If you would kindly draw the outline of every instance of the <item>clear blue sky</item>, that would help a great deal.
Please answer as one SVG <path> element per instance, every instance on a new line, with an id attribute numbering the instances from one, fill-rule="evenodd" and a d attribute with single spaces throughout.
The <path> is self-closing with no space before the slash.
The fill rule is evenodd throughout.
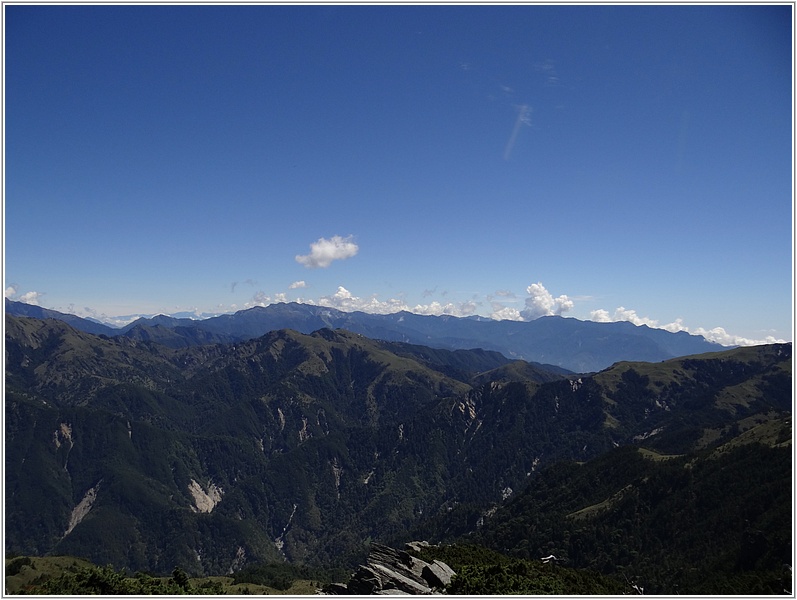
<path id="1" fill-rule="evenodd" d="M 530 319 L 545 313 L 600 320 L 626 319 L 733 340 L 792 339 L 792 6 L 776 6 L 411 6 L 5 6 L 5 296 L 87 316 L 229 311 L 284 299 L 385 312 L 401 309 Z"/>

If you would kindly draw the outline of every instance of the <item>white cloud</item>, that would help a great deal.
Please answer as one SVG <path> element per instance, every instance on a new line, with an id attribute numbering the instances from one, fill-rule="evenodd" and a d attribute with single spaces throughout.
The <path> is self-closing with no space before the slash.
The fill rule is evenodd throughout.
<path id="1" fill-rule="evenodd" d="M 251 308 L 256 306 L 260 306 L 262 307 L 267 306 L 272 303 L 271 297 L 267 295 L 263 291 L 259 291 L 255 293 L 251 301 L 245 303 L 244 306 L 245 309 Z"/>
<path id="2" fill-rule="evenodd" d="M 374 295 L 368 298 L 362 298 L 355 296 L 343 286 L 339 286 L 335 294 L 323 296 L 317 300 L 297 300 L 301 303 L 306 303 L 333 308 L 347 312 L 359 311 L 374 314 L 392 314 L 403 311 L 424 315 L 448 315 L 461 317 L 475 314 L 478 304 L 472 300 L 460 303 L 450 303 L 442 304 L 435 301 L 428 304 L 418 304 L 411 306 L 401 299 L 395 298 L 380 300 Z"/>
<path id="3" fill-rule="evenodd" d="M 378 301 L 375 295 L 365 299 L 355 296 L 343 286 L 339 286 L 335 294 L 328 296 L 324 296 L 316 301 L 309 301 L 311 303 L 333 308 L 347 312 L 360 311 L 375 314 L 389 314 L 409 309 L 403 301 L 396 299 L 391 299 L 384 301 Z"/>
<path id="4" fill-rule="evenodd" d="M 5 288 L 5 298 L 15 301 L 38 306 L 39 304 L 39 299 L 45 294 L 41 292 L 31 291 L 22 294 L 18 294 L 17 286 L 11 285 Z"/>
<path id="5" fill-rule="evenodd" d="M 326 268 L 335 260 L 344 260 L 352 257 L 356 255 L 359 249 L 356 243 L 352 242 L 352 236 L 343 237 L 335 235 L 331 239 L 321 238 L 310 245 L 310 253 L 306 255 L 297 255 L 294 260 L 308 268 Z"/>
<path id="6" fill-rule="evenodd" d="M 627 309 L 621 306 L 616 309 L 613 315 L 604 309 L 595 310 L 590 313 L 593 321 L 600 322 L 609 322 L 628 321 L 638 326 L 643 325 L 653 328 L 663 329 L 674 333 L 682 331 L 690 331 L 683 323 L 683 319 L 679 318 L 669 324 L 660 325 L 658 320 L 652 319 L 648 317 L 641 317 L 632 309 Z"/>
<path id="7" fill-rule="evenodd" d="M 627 321 L 632 323 L 637 326 L 642 325 L 646 325 L 650 327 L 659 328 L 658 321 L 645 317 L 640 317 L 635 310 L 625 308 L 621 306 L 616 309 L 614 315 L 610 315 L 610 313 L 604 309 L 595 310 L 590 313 L 593 321 L 600 322 L 610 322 Z"/>
<path id="8" fill-rule="evenodd" d="M 436 301 L 426 305 L 418 305 L 407 310 L 414 313 L 424 315 L 435 315 L 433 316 L 447 315 L 461 317 L 473 315 L 478 305 L 472 301 L 468 301 L 457 304 L 453 303 L 442 304 Z"/>
<path id="9" fill-rule="evenodd" d="M 524 320 L 530 321 L 543 316 L 548 316 L 559 315 L 572 309 L 574 305 L 573 301 L 569 299 L 567 295 L 561 295 L 555 298 L 552 295 L 540 282 L 529 285 L 526 292 L 530 295 L 525 301 L 526 308 L 520 313 Z"/>
<path id="10" fill-rule="evenodd" d="M 498 320 L 529 321 L 545 316 L 561 315 L 573 308 L 574 303 L 566 294 L 554 298 L 541 282 L 529 284 L 526 290 L 529 295 L 525 300 L 525 308 L 521 310 L 507 305 L 517 301 L 517 296 L 512 291 L 500 290 L 487 296 L 492 308 L 491 319 Z M 495 299 L 502 298 L 501 302 Z"/>
<path id="11" fill-rule="evenodd" d="M 298 281 L 296 281 L 290 284 L 289 289 L 293 289 L 306 288 L 307 286 L 306 282 L 302 280 Z"/>
<path id="12" fill-rule="evenodd" d="M 723 345 L 749 346 L 778 343 L 785 343 L 784 339 L 778 339 L 773 336 L 767 336 L 763 339 L 752 339 L 734 335 L 728 333 L 721 327 L 717 327 L 707 330 L 701 327 L 697 327 L 693 333 L 704 337 L 710 341 L 716 342 Z"/>
<path id="13" fill-rule="evenodd" d="M 488 295 L 487 299 L 491 306 L 492 312 L 489 317 L 494 320 L 500 320 L 523 321 L 523 317 L 518 309 L 506 305 L 507 302 L 511 304 L 519 301 L 515 293 L 508 290 L 497 290 L 492 294 Z M 500 297 L 501 301 L 495 300 Z"/>
<path id="14" fill-rule="evenodd" d="M 785 340 L 777 339 L 773 336 L 767 336 L 763 339 L 752 339 L 727 333 L 724 328 L 720 327 L 709 329 L 698 327 L 693 330 L 683 324 L 683 320 L 679 318 L 672 322 L 661 326 L 657 320 L 646 317 L 641 317 L 633 310 L 621 306 L 617 308 L 613 314 L 604 309 L 595 310 L 590 313 L 593 321 L 600 322 L 610 322 L 627 321 L 637 325 L 647 325 L 648 327 L 662 329 L 675 333 L 683 331 L 695 335 L 699 335 L 710 341 L 726 346 L 747 346 L 785 342 Z"/>
<path id="15" fill-rule="evenodd" d="M 515 308 L 503 306 L 499 303 L 493 302 L 493 313 L 489 316 L 495 320 L 501 320 L 522 321 L 524 320 L 519 310 Z"/>
<path id="16" fill-rule="evenodd" d="M 362 303 L 361 299 L 352 295 L 350 291 L 343 286 L 339 286 L 335 294 L 328 296 L 323 296 L 318 301 L 318 305 L 336 308 L 342 310 L 358 310 Z"/>
<path id="17" fill-rule="evenodd" d="M 677 318 L 674 322 L 661 326 L 661 328 L 666 330 L 672 333 L 676 333 L 682 331 L 688 331 L 687 327 L 683 325 L 683 321 L 681 318 Z"/>

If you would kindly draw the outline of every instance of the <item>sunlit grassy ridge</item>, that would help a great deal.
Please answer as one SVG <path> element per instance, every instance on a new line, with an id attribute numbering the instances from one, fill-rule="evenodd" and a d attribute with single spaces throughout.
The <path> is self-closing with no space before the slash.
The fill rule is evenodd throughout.
<path id="1" fill-rule="evenodd" d="M 287 565 L 273 565 L 267 575 L 259 575 L 257 570 L 245 571 L 232 576 L 190 577 L 177 567 L 170 577 L 156 577 L 143 573 L 128 574 L 108 566 L 100 567 L 86 560 L 69 556 L 34 557 L 18 556 L 5 559 L 6 576 L 5 581 L 5 590 L 7 594 L 66 595 L 301 595 L 316 595 L 326 579 L 303 579 L 297 575 L 297 570 Z"/>

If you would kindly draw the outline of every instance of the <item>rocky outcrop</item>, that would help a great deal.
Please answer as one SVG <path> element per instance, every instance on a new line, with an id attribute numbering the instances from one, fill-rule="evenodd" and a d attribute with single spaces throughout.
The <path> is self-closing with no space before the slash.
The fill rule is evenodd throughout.
<path id="1" fill-rule="evenodd" d="M 88 490 L 88 491 L 83 498 L 74 508 L 71 514 L 69 523 L 63 537 L 66 537 L 86 516 L 91 510 L 95 502 L 100 483 L 98 482 L 95 486 Z"/>
<path id="2" fill-rule="evenodd" d="M 406 594 L 415 595 L 438 594 L 445 593 L 445 588 L 451 581 L 454 571 L 445 563 L 435 560 L 429 563 L 412 556 L 405 551 L 374 543 L 371 548 L 366 565 L 362 565 L 347 584 L 333 584 L 324 589 L 327 594 L 356 595 L 399 595 Z M 420 542 L 410 542 L 406 547 L 411 550 L 418 550 L 426 543 Z"/>
<path id="3" fill-rule="evenodd" d="M 215 485 L 212 481 L 209 480 L 206 491 L 196 480 L 191 479 L 189 486 L 189 490 L 194 500 L 194 506 L 191 507 L 194 512 L 206 513 L 210 513 L 221 500 L 224 493 L 224 490 Z"/>

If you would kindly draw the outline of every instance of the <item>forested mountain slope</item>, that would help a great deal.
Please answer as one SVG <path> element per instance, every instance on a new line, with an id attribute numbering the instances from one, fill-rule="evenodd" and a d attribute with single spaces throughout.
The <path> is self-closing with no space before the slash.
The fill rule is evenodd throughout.
<path id="1" fill-rule="evenodd" d="M 672 456 L 629 446 L 619 448 L 586 463 L 561 463 L 548 469 L 521 494 L 492 515 L 470 540 L 524 559 L 556 555 L 558 564 L 590 569 L 632 581 L 650 594 L 776 594 L 791 593 L 792 529 L 792 431 L 791 416 L 763 423 L 716 449 Z"/>
<path id="2" fill-rule="evenodd" d="M 712 447 L 791 409 L 791 345 L 766 346 L 653 364 L 621 364 L 593 376 L 558 373 L 482 351 L 449 351 L 375 341 L 347 331 L 323 329 L 309 335 L 283 329 L 245 342 L 173 348 L 120 336 L 109 338 L 80 332 L 59 321 L 6 316 L 6 551 L 22 554 L 68 553 L 132 570 L 169 573 L 177 564 L 192 574 L 223 574 L 256 562 L 280 560 L 319 565 L 354 564 L 363 558 L 371 541 L 402 543 L 420 531 L 442 539 L 471 531 L 489 513 L 535 480 L 540 470 L 561 460 L 591 460 L 619 445 L 639 445 L 671 453 Z"/>

